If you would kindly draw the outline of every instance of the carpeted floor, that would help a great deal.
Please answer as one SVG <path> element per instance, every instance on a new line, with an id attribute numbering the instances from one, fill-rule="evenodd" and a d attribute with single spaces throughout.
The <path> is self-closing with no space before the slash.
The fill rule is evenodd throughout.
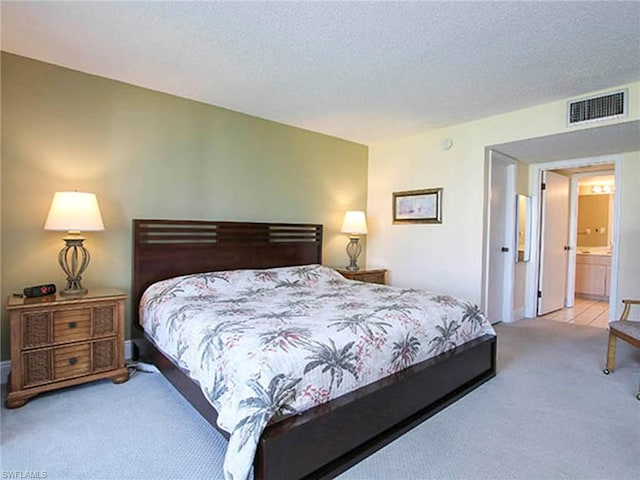
<path id="1" fill-rule="evenodd" d="M 606 330 L 542 320 L 525 320 L 511 325 L 498 325 L 498 376 L 343 474 L 340 479 L 640 479 L 640 403 L 634 397 L 640 378 L 640 351 L 619 341 L 617 370 L 607 377 L 601 372 L 606 355 Z M 17 410 L 1 409 L 1 478 L 30 478 L 65 479 L 165 479 L 220 478 L 225 441 L 180 395 L 160 374 L 137 373 L 129 382 L 118 386 L 106 381 L 42 395 Z"/>

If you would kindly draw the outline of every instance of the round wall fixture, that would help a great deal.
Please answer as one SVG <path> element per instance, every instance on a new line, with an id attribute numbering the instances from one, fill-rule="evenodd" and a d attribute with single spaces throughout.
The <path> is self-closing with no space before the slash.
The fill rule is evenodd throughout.
<path id="1" fill-rule="evenodd" d="M 442 141 L 441 146 L 443 150 L 450 150 L 453 144 L 452 140 L 449 138 L 447 138 Z"/>

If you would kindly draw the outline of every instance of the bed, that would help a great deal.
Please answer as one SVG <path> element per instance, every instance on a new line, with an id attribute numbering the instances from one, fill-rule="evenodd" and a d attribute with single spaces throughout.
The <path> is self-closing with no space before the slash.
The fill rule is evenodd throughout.
<path id="1" fill-rule="evenodd" d="M 367 296 L 370 289 L 383 288 L 343 279 L 335 272 L 320 266 L 322 250 L 322 225 L 307 224 L 219 222 L 159 220 L 134 220 L 134 251 L 133 288 L 135 324 L 139 327 L 140 336 L 134 340 L 140 357 L 156 364 L 163 373 L 203 416 L 233 442 L 237 436 L 217 427 L 228 417 L 223 408 L 219 412 L 212 406 L 210 390 L 202 389 L 204 377 L 199 382 L 190 378 L 196 369 L 185 368 L 179 353 L 170 352 L 147 323 L 145 332 L 137 316 L 140 300 L 164 298 L 157 294 L 164 290 L 183 291 L 208 285 L 224 302 L 242 298 L 247 301 L 255 296 L 256 288 L 246 298 L 233 292 L 224 297 L 228 283 L 238 282 L 246 289 L 247 275 L 265 277 L 264 271 L 279 278 L 277 287 L 292 288 L 297 283 L 291 275 L 305 276 L 305 289 L 339 288 L 339 293 L 325 293 L 327 298 L 350 291 Z M 495 375 L 496 336 L 490 327 L 479 331 L 478 336 L 441 353 L 437 348 L 434 356 L 403 369 L 394 368 L 382 379 L 357 385 L 353 391 L 336 391 L 338 396 L 301 411 L 266 426 L 256 440 L 253 468 L 254 477 L 261 479 L 328 478 L 336 475 L 383 446 Z M 310 361 L 305 370 L 325 373 Z M 189 328 L 196 320 L 187 319 L 181 328 Z M 395 290 L 393 294 L 412 295 L 412 291 Z M 390 328 L 381 316 L 378 328 Z M 331 373 L 331 390 L 337 385 Z M 358 378 L 354 371 L 344 376 Z"/>

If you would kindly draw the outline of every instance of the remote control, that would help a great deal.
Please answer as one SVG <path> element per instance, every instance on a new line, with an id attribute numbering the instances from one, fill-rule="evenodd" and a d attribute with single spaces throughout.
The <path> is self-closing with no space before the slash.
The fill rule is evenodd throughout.
<path id="1" fill-rule="evenodd" d="M 45 284 L 43 285 L 28 287 L 23 290 L 24 296 L 30 298 L 35 297 L 39 297 L 49 295 L 56 293 L 56 286 L 53 284 Z"/>

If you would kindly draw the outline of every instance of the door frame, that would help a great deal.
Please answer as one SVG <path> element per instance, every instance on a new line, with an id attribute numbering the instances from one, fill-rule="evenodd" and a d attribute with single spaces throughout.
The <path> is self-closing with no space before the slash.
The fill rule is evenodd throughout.
<path id="1" fill-rule="evenodd" d="M 490 249 L 491 227 L 491 205 L 492 183 L 493 162 L 499 162 L 507 167 L 506 171 L 507 177 L 504 196 L 507 221 L 505 228 L 506 235 L 508 239 L 507 244 L 509 249 L 505 273 L 502 285 L 497 286 L 505 293 L 502 307 L 503 317 L 502 322 L 514 322 L 514 314 L 515 262 L 514 258 L 515 238 L 516 169 L 517 163 L 516 159 L 496 150 L 487 149 L 486 158 L 485 190 L 484 233 L 483 258 L 482 307 L 483 311 L 487 312 L 489 301 L 489 290 L 496 287 L 489 285 L 491 253 Z M 498 159 L 493 157 L 493 152 L 497 153 L 504 158 Z"/>
<path id="2" fill-rule="evenodd" d="M 609 321 L 614 320 L 617 305 L 619 248 L 620 210 L 622 161 L 619 155 L 602 156 L 531 164 L 529 180 L 529 190 L 532 194 L 532 205 L 531 236 L 536 240 L 531 242 L 531 264 L 536 268 L 530 268 L 528 274 L 525 298 L 525 317 L 532 318 L 536 316 L 537 294 L 540 254 L 540 219 L 541 211 L 540 186 L 542 179 L 542 171 L 591 166 L 602 164 L 614 164 L 615 187 L 612 244 L 611 270 L 609 306 Z M 567 267 L 569 278 L 575 275 L 575 259 L 577 239 L 575 232 L 570 231 L 569 235 L 571 248 Z M 577 206 L 570 207 L 570 218 L 577 210 Z"/>
<path id="3" fill-rule="evenodd" d="M 584 174 L 573 174 L 570 179 L 569 206 L 569 227 L 568 244 L 571 248 L 568 257 L 568 269 L 567 284 L 565 294 L 565 307 L 573 307 L 575 302 L 575 278 L 576 264 L 577 242 L 577 230 L 578 202 L 579 188 L 578 183 L 579 177 Z"/>

